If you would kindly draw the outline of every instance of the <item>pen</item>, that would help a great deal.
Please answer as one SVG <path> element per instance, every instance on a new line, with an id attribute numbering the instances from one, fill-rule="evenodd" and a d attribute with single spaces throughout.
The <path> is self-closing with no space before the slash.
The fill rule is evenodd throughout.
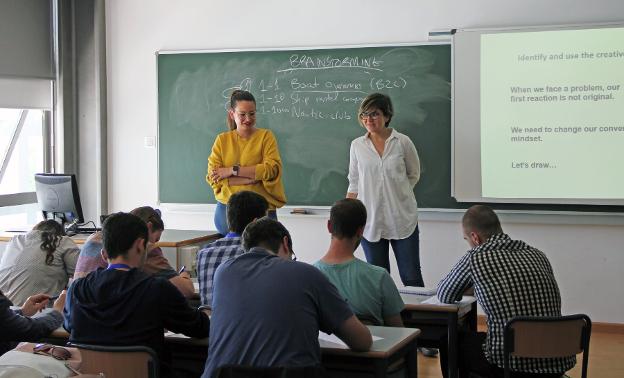
<path id="1" fill-rule="evenodd" d="M 183 272 L 185 271 L 185 267 L 184 265 L 179 269 L 178 274 L 184 273 Z"/>

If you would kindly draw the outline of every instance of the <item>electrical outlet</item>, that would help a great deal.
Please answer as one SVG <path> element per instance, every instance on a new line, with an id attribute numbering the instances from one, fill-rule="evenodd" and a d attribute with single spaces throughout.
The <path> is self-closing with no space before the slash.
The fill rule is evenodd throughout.
<path id="1" fill-rule="evenodd" d="M 154 136 L 147 136 L 145 137 L 144 138 L 144 147 L 147 148 L 153 148 L 155 147 L 155 143 L 156 141 Z"/>

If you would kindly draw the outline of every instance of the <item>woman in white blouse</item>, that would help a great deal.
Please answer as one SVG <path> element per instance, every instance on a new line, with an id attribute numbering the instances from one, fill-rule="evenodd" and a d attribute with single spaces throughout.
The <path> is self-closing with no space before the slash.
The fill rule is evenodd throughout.
<path id="1" fill-rule="evenodd" d="M 419 238 L 417 204 L 413 189 L 420 176 L 420 164 L 417 151 L 412 141 L 407 136 L 388 127 L 393 115 L 393 107 L 389 96 L 379 93 L 375 93 L 366 97 L 361 104 L 358 112 L 361 125 L 368 130 L 366 134 L 352 141 L 350 149 L 349 184 L 347 198 L 359 198 L 366 206 L 368 217 L 361 243 L 368 262 L 390 271 L 389 258 L 389 244 L 392 245 L 403 284 L 407 286 L 424 286 L 421 272 L 419 256 Z"/>

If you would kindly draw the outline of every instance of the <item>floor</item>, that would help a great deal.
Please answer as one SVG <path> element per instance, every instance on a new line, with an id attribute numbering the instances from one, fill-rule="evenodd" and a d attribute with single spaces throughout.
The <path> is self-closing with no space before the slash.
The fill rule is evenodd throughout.
<path id="1" fill-rule="evenodd" d="M 588 377 L 593 378 L 620 378 L 624 377 L 624 334 L 611 334 L 599 332 L 592 332 L 590 344 L 590 351 Z M 423 356 L 419 352 L 418 357 L 418 378 L 442 378 L 439 362 L 439 357 L 433 358 Z M 581 378 L 581 360 L 579 355 L 576 367 L 566 374 L 572 378 Z"/>

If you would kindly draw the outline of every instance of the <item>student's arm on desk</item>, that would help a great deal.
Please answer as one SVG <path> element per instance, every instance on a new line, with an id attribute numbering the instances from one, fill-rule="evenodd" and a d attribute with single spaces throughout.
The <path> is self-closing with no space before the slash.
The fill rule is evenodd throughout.
<path id="1" fill-rule="evenodd" d="M 365 352 L 369 350 L 372 344 L 372 337 L 368 328 L 363 324 L 360 321 L 355 315 L 353 315 L 342 323 L 339 329 L 334 333 L 342 340 L 354 351 Z"/>
<path id="2" fill-rule="evenodd" d="M 184 297 L 189 298 L 194 295 L 195 291 L 192 281 L 188 272 L 177 273 L 169 263 L 159 247 L 152 247 L 143 266 L 143 271 L 149 274 L 166 278 L 181 292 Z"/>
<path id="3" fill-rule="evenodd" d="M 443 303 L 453 303 L 461 300 L 465 291 L 473 286 L 473 284 L 470 267 L 471 252 L 468 252 L 456 263 L 446 277 L 443 278 L 438 285 L 437 294 L 438 299 Z"/>
<path id="4" fill-rule="evenodd" d="M 188 272 L 185 271 L 178 275 L 169 279 L 170 282 L 187 298 L 192 297 L 195 293 L 195 289 L 192 281 Z"/>
<path id="5" fill-rule="evenodd" d="M 170 283 L 160 279 L 161 285 L 159 296 L 161 302 L 160 307 L 161 308 L 160 315 L 163 321 L 164 328 L 175 333 L 181 333 L 187 336 L 197 338 L 204 338 L 208 336 L 210 324 L 209 316 L 203 311 L 199 309 L 191 309 L 188 304 L 177 288 Z"/>

